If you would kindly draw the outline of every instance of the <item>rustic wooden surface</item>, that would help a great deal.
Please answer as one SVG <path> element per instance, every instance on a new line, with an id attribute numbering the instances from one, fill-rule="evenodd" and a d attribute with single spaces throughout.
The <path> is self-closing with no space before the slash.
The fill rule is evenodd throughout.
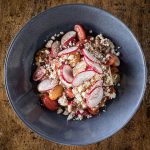
<path id="1" fill-rule="evenodd" d="M 150 0 L 0 0 L 0 149 L 3 150 L 54 150 L 94 150 L 150 150 L 150 75 L 149 78 L 149 83 L 147 84 L 147 88 L 141 107 L 131 121 L 121 130 L 113 136 L 99 143 L 86 146 L 82 147 L 74 146 L 65 146 L 53 143 L 45 140 L 40 137 L 34 133 L 24 125 L 16 115 L 9 104 L 6 95 L 4 87 L 3 68 L 5 55 L 10 42 L 18 31 L 22 28 L 22 26 L 34 16 L 40 12 L 51 7 L 62 4 L 67 3 L 85 3 L 93 5 L 104 9 L 108 11 L 119 18 L 126 23 L 135 34 L 139 40 L 143 48 L 147 62 L 147 66 L 150 72 Z"/>

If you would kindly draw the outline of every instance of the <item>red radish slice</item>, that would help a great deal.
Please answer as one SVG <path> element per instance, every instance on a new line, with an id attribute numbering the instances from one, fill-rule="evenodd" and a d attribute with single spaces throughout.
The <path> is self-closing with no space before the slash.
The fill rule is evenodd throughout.
<path id="1" fill-rule="evenodd" d="M 73 76 L 75 76 L 81 72 L 85 71 L 87 66 L 85 62 L 86 61 L 81 61 L 80 63 L 79 61 L 73 69 Z"/>
<path id="2" fill-rule="evenodd" d="M 91 61 L 97 63 L 99 63 L 99 60 L 92 55 L 88 50 L 84 49 L 83 48 L 82 52 L 85 57 Z"/>
<path id="3" fill-rule="evenodd" d="M 86 70 L 88 71 L 84 71 L 76 75 L 72 83 L 74 87 L 75 86 L 78 86 L 84 82 L 92 78 L 95 74 L 95 72 L 91 70 Z"/>
<path id="4" fill-rule="evenodd" d="M 51 57 L 55 58 L 57 56 L 59 51 L 60 51 L 60 42 L 58 41 L 56 41 L 52 44 L 51 49 Z"/>
<path id="5" fill-rule="evenodd" d="M 87 95 L 91 94 L 92 91 L 97 87 L 98 87 L 102 86 L 103 82 L 103 80 L 98 80 L 89 90 L 87 94 Z"/>
<path id="6" fill-rule="evenodd" d="M 60 80 L 63 85 L 68 88 L 72 87 L 72 84 L 67 83 L 60 75 Z"/>
<path id="7" fill-rule="evenodd" d="M 94 89 L 93 90 L 90 94 L 89 97 L 88 97 L 86 102 L 87 102 L 88 107 L 92 108 L 97 106 L 101 101 L 103 97 L 103 88 L 101 87 L 97 87 Z"/>
<path id="8" fill-rule="evenodd" d="M 102 74 L 103 73 L 101 68 L 100 65 L 89 60 L 88 58 L 84 57 L 84 59 L 87 65 L 91 67 L 92 69 L 98 73 Z"/>
<path id="9" fill-rule="evenodd" d="M 67 44 L 75 38 L 76 34 L 76 32 L 74 31 L 70 31 L 68 32 L 63 36 L 61 40 L 61 44 L 65 46 Z"/>
<path id="10" fill-rule="evenodd" d="M 78 47 L 74 46 L 75 47 L 71 47 L 64 50 L 58 53 L 58 56 L 64 55 L 77 51 Z"/>
<path id="11" fill-rule="evenodd" d="M 42 81 L 38 84 L 38 90 L 39 92 L 43 92 L 49 90 L 53 88 L 58 84 L 57 80 L 50 79 L 46 79 Z"/>
<path id="12" fill-rule="evenodd" d="M 77 33 L 78 37 L 79 40 L 83 40 L 86 39 L 86 34 L 82 26 L 80 25 L 76 25 L 75 24 L 74 29 Z"/>
<path id="13" fill-rule="evenodd" d="M 68 65 L 63 65 L 61 68 L 61 74 L 63 79 L 68 83 L 72 83 L 73 79 L 73 73 L 72 68 Z"/>
<path id="14" fill-rule="evenodd" d="M 42 79 L 46 72 L 45 68 L 42 66 L 41 66 L 37 68 L 33 75 L 33 79 L 34 81 L 38 81 Z"/>

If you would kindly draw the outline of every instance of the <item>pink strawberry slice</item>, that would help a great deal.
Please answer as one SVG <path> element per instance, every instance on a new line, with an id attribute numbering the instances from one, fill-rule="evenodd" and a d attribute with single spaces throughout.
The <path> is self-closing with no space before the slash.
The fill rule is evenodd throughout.
<path id="1" fill-rule="evenodd" d="M 72 53 L 78 50 L 78 47 L 74 46 L 75 47 L 71 47 L 64 50 L 58 53 L 58 56 L 65 55 L 71 53 Z"/>
<path id="2" fill-rule="evenodd" d="M 96 88 L 92 90 L 89 96 L 86 100 L 87 104 L 88 107 L 92 108 L 97 106 L 101 101 L 103 97 L 103 88 L 101 87 L 96 87 Z"/>
<path id="3" fill-rule="evenodd" d="M 95 71 L 91 70 L 89 70 L 81 72 L 74 77 L 73 82 L 72 81 L 73 86 L 78 86 L 84 82 L 91 79 L 95 74 Z"/>
<path id="4" fill-rule="evenodd" d="M 68 83 L 72 83 L 73 79 L 73 72 L 72 68 L 68 65 L 63 65 L 61 68 L 61 75 L 64 80 Z"/>
<path id="5" fill-rule="evenodd" d="M 38 84 L 38 88 L 37 86 L 39 92 L 44 92 L 49 90 L 55 87 L 58 83 L 58 81 L 53 79 L 46 79 L 42 81 Z"/>
<path id="6" fill-rule="evenodd" d="M 95 63 L 99 63 L 99 60 L 92 55 L 88 50 L 84 49 L 83 48 L 82 52 L 85 57 L 91 61 Z"/>
<path id="7" fill-rule="evenodd" d="M 51 49 L 51 57 L 55 58 L 58 54 L 58 53 L 60 50 L 60 41 L 56 41 L 52 44 Z"/>
<path id="8" fill-rule="evenodd" d="M 75 36 L 76 38 L 76 32 L 74 31 L 70 31 L 68 32 L 62 37 L 61 41 L 61 45 L 65 46 L 66 45 L 71 41 L 74 40 Z"/>
<path id="9" fill-rule="evenodd" d="M 37 68 L 33 75 L 33 79 L 34 81 L 38 81 L 42 79 L 46 72 L 45 68 L 42 66 L 41 66 Z"/>
<path id="10" fill-rule="evenodd" d="M 84 57 L 84 60 L 88 66 L 98 73 L 101 74 L 103 73 L 101 68 L 99 64 L 97 63 L 95 63 L 91 61 L 86 57 Z"/>

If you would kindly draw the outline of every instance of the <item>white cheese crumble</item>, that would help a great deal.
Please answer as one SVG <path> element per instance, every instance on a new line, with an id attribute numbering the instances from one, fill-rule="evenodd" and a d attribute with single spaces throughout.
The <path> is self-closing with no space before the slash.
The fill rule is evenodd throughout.
<path id="1" fill-rule="evenodd" d="M 63 109 L 59 108 L 58 107 L 57 114 L 61 114 L 63 111 Z"/>
<path id="2" fill-rule="evenodd" d="M 53 40 L 55 40 L 55 37 L 53 36 L 50 38 Z"/>
<path id="3" fill-rule="evenodd" d="M 68 115 L 69 113 L 66 109 L 63 113 L 63 115 Z"/>
<path id="4" fill-rule="evenodd" d="M 46 43 L 45 47 L 47 48 L 51 48 L 53 41 L 54 40 L 50 40 Z"/>
<path id="5" fill-rule="evenodd" d="M 63 96 L 58 99 L 58 103 L 62 106 L 67 106 L 68 104 L 68 99 L 67 101 L 66 97 Z"/>
<path id="6" fill-rule="evenodd" d="M 67 118 L 67 120 L 69 120 L 73 119 L 73 118 L 75 115 L 75 113 L 73 112 L 69 114 Z"/>

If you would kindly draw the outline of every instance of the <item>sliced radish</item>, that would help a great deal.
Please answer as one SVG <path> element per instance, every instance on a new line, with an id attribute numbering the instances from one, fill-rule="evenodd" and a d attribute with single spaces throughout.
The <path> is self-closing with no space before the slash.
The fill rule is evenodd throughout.
<path id="1" fill-rule="evenodd" d="M 42 81 L 38 84 L 38 90 L 39 92 L 43 92 L 49 90 L 53 88 L 58 84 L 57 80 L 50 79 L 46 79 Z"/>
<path id="2" fill-rule="evenodd" d="M 72 83 L 73 79 L 73 73 L 72 68 L 68 65 L 63 65 L 61 68 L 61 75 L 64 80 L 68 83 Z"/>
<path id="3" fill-rule="evenodd" d="M 103 80 L 98 80 L 89 90 L 87 94 L 87 95 L 91 94 L 91 93 L 93 90 L 94 89 L 97 87 L 98 87 L 102 86 L 103 82 Z"/>
<path id="4" fill-rule="evenodd" d="M 95 63 L 91 61 L 86 57 L 84 57 L 84 59 L 87 65 L 91 67 L 95 72 L 96 70 L 96 72 L 101 74 L 102 72 L 102 70 L 99 64 Z"/>
<path id="5" fill-rule="evenodd" d="M 58 56 L 64 55 L 75 52 L 76 50 L 77 52 L 78 47 L 74 46 L 75 47 L 71 47 L 64 50 L 58 53 Z"/>
<path id="6" fill-rule="evenodd" d="M 92 78 L 95 74 L 95 72 L 91 70 L 86 70 L 88 71 L 84 71 L 76 75 L 72 83 L 74 87 L 75 86 L 78 86 L 84 82 Z"/>
<path id="7" fill-rule="evenodd" d="M 75 76 L 81 72 L 85 71 L 87 66 L 85 62 L 86 61 L 82 61 L 78 63 L 77 63 L 75 67 L 73 69 L 73 76 Z"/>
<path id="8" fill-rule="evenodd" d="M 83 48 L 82 52 L 85 57 L 91 61 L 97 63 L 99 63 L 99 60 L 92 55 L 88 50 L 84 49 Z"/>
<path id="9" fill-rule="evenodd" d="M 60 51 L 60 42 L 58 41 L 56 41 L 52 44 L 51 49 L 51 57 L 55 58 L 57 56 L 59 51 Z"/>
<path id="10" fill-rule="evenodd" d="M 42 79 L 46 72 L 45 68 L 42 66 L 41 66 L 37 68 L 33 75 L 33 79 L 34 81 L 38 81 Z"/>
<path id="11" fill-rule="evenodd" d="M 62 77 L 63 76 L 60 76 L 60 80 L 63 85 L 68 88 L 72 87 L 72 84 L 67 83 Z"/>
<path id="12" fill-rule="evenodd" d="M 103 97 L 103 88 L 101 87 L 96 87 L 96 88 L 92 90 L 92 91 L 87 99 L 87 102 L 86 100 L 88 107 L 92 108 L 97 106 L 101 101 Z"/>
<path id="13" fill-rule="evenodd" d="M 66 45 L 75 38 L 76 34 L 76 32 L 74 31 L 70 31 L 68 32 L 63 36 L 61 40 L 61 44 L 65 46 Z"/>

